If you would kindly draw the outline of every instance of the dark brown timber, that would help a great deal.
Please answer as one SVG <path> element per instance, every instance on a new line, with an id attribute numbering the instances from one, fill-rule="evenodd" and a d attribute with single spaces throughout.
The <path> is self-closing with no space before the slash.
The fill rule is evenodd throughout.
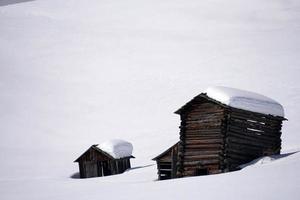
<path id="1" fill-rule="evenodd" d="M 157 161 L 159 180 L 179 177 L 201 175 L 220 173 L 224 172 L 237 170 L 240 165 L 251 161 L 261 156 L 279 154 L 281 147 L 281 132 L 282 122 L 286 118 L 275 116 L 262 114 L 230 107 L 210 98 L 205 94 L 200 94 L 186 104 L 175 113 L 180 115 L 181 122 L 179 136 L 180 141 L 160 155 L 153 159 Z"/>

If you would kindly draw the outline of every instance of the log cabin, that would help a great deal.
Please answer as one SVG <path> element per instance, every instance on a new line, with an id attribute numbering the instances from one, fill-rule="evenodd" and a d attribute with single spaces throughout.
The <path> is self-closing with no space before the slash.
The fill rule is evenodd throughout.
<path id="1" fill-rule="evenodd" d="M 97 145 L 93 145 L 85 151 L 82 155 L 77 158 L 74 162 L 78 162 L 79 168 L 80 178 L 85 178 L 98 177 L 118 174 L 122 173 L 128 169 L 131 168 L 130 159 L 135 157 L 131 155 L 132 151 L 132 147 L 130 143 L 124 143 L 124 141 L 117 140 L 118 144 L 115 140 L 112 141 L 108 141 L 104 143 L 105 145 L 100 144 L 100 147 Z M 126 144 L 127 146 L 124 148 L 120 148 L 120 144 L 122 145 Z M 114 153 L 114 148 L 118 148 L 117 153 Z M 117 144 L 117 146 L 110 147 L 112 144 Z M 109 146 L 109 148 L 106 148 L 105 147 Z M 103 146 L 104 148 L 101 148 Z M 120 154 L 122 155 L 117 155 Z"/>
<path id="2" fill-rule="evenodd" d="M 275 101 L 262 95 L 255 93 L 231 88 L 221 87 L 211 87 L 204 93 L 198 95 L 175 112 L 181 118 L 179 142 L 154 159 L 157 163 L 159 180 L 191 176 L 215 174 L 231 171 L 238 170 L 240 165 L 247 163 L 259 157 L 280 154 L 281 146 L 281 132 L 282 122 L 285 120 L 283 107 Z"/>

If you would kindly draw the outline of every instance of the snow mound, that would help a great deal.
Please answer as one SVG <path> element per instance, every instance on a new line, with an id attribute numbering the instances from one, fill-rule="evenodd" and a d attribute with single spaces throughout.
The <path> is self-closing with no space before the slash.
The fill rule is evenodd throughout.
<path id="1" fill-rule="evenodd" d="M 254 160 L 248 163 L 240 165 L 239 168 L 243 169 L 244 168 L 251 166 L 253 167 L 262 165 L 271 163 L 272 162 L 276 160 L 277 159 L 279 158 L 268 156 L 263 156 L 265 157 L 261 157 Z"/>
<path id="2" fill-rule="evenodd" d="M 97 146 L 99 148 L 104 151 L 110 155 L 114 158 L 117 159 L 126 157 L 130 157 L 132 154 L 133 148 L 132 144 L 126 141 L 119 139 L 112 139 L 114 140 L 109 140 L 102 143 Z"/>
<path id="3" fill-rule="evenodd" d="M 227 87 L 215 86 L 217 87 L 210 87 L 206 90 L 207 96 L 229 106 L 241 109 L 260 113 L 269 115 L 284 117 L 284 111 L 283 106 L 274 100 L 268 97 L 253 92 L 236 89 Z"/>

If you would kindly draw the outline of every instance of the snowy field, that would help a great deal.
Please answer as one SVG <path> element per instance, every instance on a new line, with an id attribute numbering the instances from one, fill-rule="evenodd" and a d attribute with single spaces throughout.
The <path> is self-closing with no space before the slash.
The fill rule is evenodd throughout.
<path id="1" fill-rule="evenodd" d="M 191 0 L 51 0 L 0 0 L 0 189 L 0 200 L 21 199 L 92 199 L 103 197 L 113 199 L 234 199 L 300 199 L 300 153 L 286 154 L 279 158 L 265 158 L 239 171 L 225 174 L 163 181 L 157 181 L 156 167 L 151 159 L 176 142 L 179 137 L 179 116 L 172 113 L 177 109 L 210 86 L 219 85 L 249 90 L 268 96 L 283 104 L 288 121 L 283 125 L 283 154 L 300 150 L 299 124 L 300 98 L 300 0 L 255 0 L 251 1 Z M 121 175 L 81 180 L 70 177 L 79 170 L 73 161 L 90 146 L 114 138 L 122 138 L 133 143 L 133 169 Z"/>

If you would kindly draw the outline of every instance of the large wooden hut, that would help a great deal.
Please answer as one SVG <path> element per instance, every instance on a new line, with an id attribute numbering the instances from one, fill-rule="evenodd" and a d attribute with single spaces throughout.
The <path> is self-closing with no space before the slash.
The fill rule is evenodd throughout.
<path id="1" fill-rule="evenodd" d="M 275 101 L 269 98 L 258 94 L 225 87 L 213 87 L 208 89 L 206 93 L 202 93 L 191 100 L 178 110 L 175 113 L 180 115 L 181 120 L 180 131 L 180 140 L 175 151 L 174 146 L 169 149 L 161 155 L 155 158 L 158 165 L 158 169 L 159 179 L 189 176 L 204 175 L 213 174 L 236 170 L 239 166 L 259 157 L 267 155 L 279 154 L 281 147 L 281 133 L 282 121 L 285 120 L 282 106 Z M 170 168 L 172 175 L 161 175 L 165 166 L 161 164 L 166 160 L 170 163 L 176 162 L 176 167 Z M 173 154 L 168 153 L 173 152 Z"/>
<path id="2" fill-rule="evenodd" d="M 135 157 L 131 155 L 132 149 L 128 151 L 128 148 L 125 148 L 125 154 L 123 151 L 123 155 L 117 155 L 112 152 L 114 151 L 104 151 L 107 149 L 100 149 L 102 148 L 97 145 L 93 145 L 85 151 L 81 156 L 77 158 L 74 162 L 78 162 L 79 166 L 80 178 L 83 178 L 98 177 L 111 175 L 123 173 L 127 169 L 131 168 L 130 159 Z"/>

